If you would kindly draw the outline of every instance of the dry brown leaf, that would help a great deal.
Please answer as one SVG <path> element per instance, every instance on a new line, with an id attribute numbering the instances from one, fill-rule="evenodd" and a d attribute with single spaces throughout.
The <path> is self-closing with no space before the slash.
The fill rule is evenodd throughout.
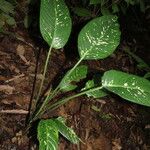
<path id="1" fill-rule="evenodd" d="M 13 71 L 18 74 L 20 73 L 20 71 L 15 65 L 11 64 L 9 68 L 12 72 Z"/>
<path id="2" fill-rule="evenodd" d="M 8 85 L 0 85 L 0 91 L 1 91 L 7 94 L 12 94 L 15 89 L 15 88 Z"/>
<path id="3" fill-rule="evenodd" d="M 121 140 L 119 139 L 114 139 L 112 142 L 113 148 L 112 146 L 112 150 L 121 150 L 122 148 L 121 144 Z"/>
<path id="4" fill-rule="evenodd" d="M 24 46 L 20 45 L 18 45 L 16 50 L 18 55 L 19 55 L 20 58 L 24 61 L 26 65 L 30 65 L 30 64 L 29 60 L 28 62 L 24 55 L 25 54 L 25 50 Z"/>
<path id="5" fill-rule="evenodd" d="M 145 126 L 145 129 L 150 129 L 150 124 L 149 124 Z"/>
<path id="6" fill-rule="evenodd" d="M 6 77 L 2 76 L 0 76 L 0 81 L 6 81 L 8 79 Z"/>
<path id="7" fill-rule="evenodd" d="M 1 103 L 5 104 L 10 105 L 14 103 L 18 106 L 22 108 L 23 109 L 27 109 L 30 101 L 30 96 L 26 95 L 24 96 L 21 94 L 18 96 L 13 95 L 13 99 L 12 96 L 8 97 L 6 98 L 8 99 L 3 99 L 2 98 Z"/>

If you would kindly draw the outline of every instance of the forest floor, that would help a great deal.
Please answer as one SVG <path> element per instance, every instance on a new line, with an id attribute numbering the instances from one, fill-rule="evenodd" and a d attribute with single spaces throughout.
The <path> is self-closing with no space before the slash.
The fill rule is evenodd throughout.
<path id="1" fill-rule="evenodd" d="M 59 108 L 50 114 L 43 117 L 47 118 L 61 116 L 65 117 L 67 120 L 68 126 L 72 127 L 84 143 L 80 143 L 78 146 L 70 143 L 63 138 L 60 139 L 59 150 L 77 150 L 77 148 L 83 150 L 150 150 L 150 108 L 134 104 L 124 100 L 119 97 L 112 94 L 103 98 L 98 99 L 88 98 L 84 96 L 74 99 Z M 20 150 L 37 149 L 36 132 L 32 136 L 32 138 L 29 138 L 30 134 L 28 136 L 24 134 L 25 124 L 32 92 L 33 83 L 35 74 L 35 69 L 38 63 L 39 69 L 37 76 L 37 87 L 42 78 L 41 71 L 43 67 L 43 63 L 46 57 L 47 47 L 37 44 L 26 29 L 17 27 L 14 32 L 21 38 L 6 35 L 0 37 L 0 150 Z M 97 72 L 103 73 L 105 71 L 112 69 L 120 70 L 142 76 L 144 72 L 137 68 L 135 60 L 131 58 L 128 54 L 124 52 L 123 47 L 127 45 L 139 55 L 149 64 L 150 56 L 150 34 L 148 26 L 150 26 L 147 21 L 147 26 L 141 27 L 147 30 L 137 30 L 129 27 L 133 24 L 127 25 L 121 25 L 122 28 L 123 38 L 120 45 L 114 54 L 104 60 L 83 62 L 89 66 L 90 73 Z M 74 65 L 77 59 L 77 54 L 67 51 L 77 51 L 73 45 L 57 51 L 53 50 L 50 62 L 48 68 L 48 72 L 46 78 L 47 83 L 52 83 L 57 82 L 58 75 L 62 75 L 70 68 Z M 122 19 L 120 24 L 126 24 L 127 20 Z M 40 56 L 37 60 L 37 55 L 40 50 Z M 146 18 L 143 17 L 141 21 L 142 21 Z"/>

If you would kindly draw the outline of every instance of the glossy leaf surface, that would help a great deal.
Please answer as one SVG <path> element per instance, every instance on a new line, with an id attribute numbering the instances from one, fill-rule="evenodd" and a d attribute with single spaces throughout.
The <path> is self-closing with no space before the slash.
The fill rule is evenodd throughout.
<path id="1" fill-rule="evenodd" d="M 56 124 L 59 131 L 66 139 L 75 144 L 76 144 L 81 140 L 79 138 L 75 133 L 72 128 L 67 127 L 64 122 L 64 120 L 63 122 L 61 118 L 63 117 L 58 117 L 58 118 L 53 121 L 56 123 Z"/>
<path id="2" fill-rule="evenodd" d="M 62 91 L 68 91 L 73 90 L 78 86 L 74 84 L 76 83 L 71 83 L 73 82 L 78 82 L 82 79 L 86 78 L 87 72 L 87 66 L 83 65 L 76 67 L 70 74 L 70 71 L 68 71 L 60 83 L 60 84 L 59 86 Z"/>
<path id="3" fill-rule="evenodd" d="M 86 95 L 89 97 L 98 98 L 103 97 L 107 95 L 103 90 L 100 89 L 95 91 L 89 92 L 87 91 Z M 81 90 L 86 90 L 96 87 L 95 82 L 94 84 L 94 80 L 89 80 L 86 84 L 84 88 Z"/>
<path id="4" fill-rule="evenodd" d="M 107 57 L 112 54 L 119 44 L 120 40 L 120 34 L 119 25 L 117 19 L 117 17 L 112 15 L 108 15 L 100 17 L 94 19 L 88 23 L 87 24 L 81 31 L 78 38 L 78 49 L 80 57 L 80 58 L 85 59 L 102 59 Z"/>
<path id="5" fill-rule="evenodd" d="M 74 9 L 73 7 L 73 12 L 77 15 L 81 17 L 91 17 L 92 16 L 92 12 L 89 10 L 85 8 L 79 7 L 75 7 Z"/>
<path id="6" fill-rule="evenodd" d="M 110 71 L 105 72 L 102 78 L 102 86 L 108 90 L 120 96 L 125 99 L 135 103 L 147 106 L 150 106 L 150 81 L 141 77 L 129 74 L 119 71 L 114 70 L 110 70 Z"/>
<path id="7" fill-rule="evenodd" d="M 58 140 L 59 136 L 58 134 L 59 132 L 68 140 L 73 143 L 76 144 L 78 143 L 80 139 L 78 137 L 73 130 L 73 129 L 70 128 L 65 125 L 65 121 L 64 118 L 60 117 L 59 117 L 55 119 L 43 120 L 41 120 L 38 126 L 38 132 L 39 148 L 41 150 L 58 150 Z"/>
<path id="8" fill-rule="evenodd" d="M 54 48 L 59 49 L 63 47 L 65 47 L 64 46 L 68 40 L 71 30 L 71 19 L 69 13 L 69 11 L 65 3 L 64 4 L 64 0 L 41 0 L 40 17 L 40 27 L 41 33 L 45 41 Z"/>
<path id="9" fill-rule="evenodd" d="M 38 132 L 39 148 L 41 150 L 58 150 L 58 130 L 57 130 L 55 122 L 52 120 L 41 120 L 38 126 Z"/>

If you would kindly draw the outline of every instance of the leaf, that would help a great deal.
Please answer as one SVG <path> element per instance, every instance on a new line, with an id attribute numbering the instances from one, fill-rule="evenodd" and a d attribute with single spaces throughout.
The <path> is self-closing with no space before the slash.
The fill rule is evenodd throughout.
<path id="1" fill-rule="evenodd" d="M 11 26 L 16 25 L 16 22 L 14 18 L 10 16 L 8 16 L 6 20 L 7 24 Z"/>
<path id="2" fill-rule="evenodd" d="M 150 81 L 141 77 L 135 75 L 129 74 L 119 71 L 114 70 L 110 70 L 110 71 L 105 72 L 102 78 L 102 86 L 108 90 L 120 96 L 125 99 L 135 103 L 147 106 L 150 106 Z"/>
<path id="3" fill-rule="evenodd" d="M 23 62 L 27 65 L 31 65 L 30 64 L 29 60 L 28 62 L 25 56 L 25 47 L 24 46 L 19 44 L 16 49 L 17 55 L 19 55 L 19 56 Z"/>
<path id="4" fill-rule="evenodd" d="M 113 53 L 116 48 L 119 44 L 120 38 L 120 34 L 119 25 L 117 21 L 117 17 L 112 15 L 107 15 L 109 16 L 104 16 L 94 19 L 87 24 L 81 31 L 78 38 L 78 49 L 80 57 L 80 59 L 102 59 L 107 57 Z"/>
<path id="5" fill-rule="evenodd" d="M 147 72 L 144 76 L 144 78 L 150 78 L 150 72 Z"/>
<path id="6" fill-rule="evenodd" d="M 95 4 L 93 5 L 101 4 L 101 6 L 103 6 L 108 3 L 109 0 L 90 0 L 90 4 Z"/>
<path id="7" fill-rule="evenodd" d="M 113 3 L 112 6 L 112 12 L 115 13 L 119 12 L 119 8 L 117 4 Z"/>
<path id="8" fill-rule="evenodd" d="M 14 6 L 9 2 L 5 0 L 0 0 L 0 11 L 1 9 L 4 13 L 8 14 L 11 13 L 9 14 L 14 14 L 15 13 L 14 10 Z"/>
<path id="9" fill-rule="evenodd" d="M 69 13 L 69 11 L 65 3 L 64 4 L 64 0 L 43 0 L 41 1 L 40 16 L 40 27 L 41 33 L 45 41 L 53 48 L 59 49 L 63 47 L 65 47 L 64 46 L 68 40 L 71 30 L 71 19 Z"/>
<path id="10" fill-rule="evenodd" d="M 125 15 L 127 11 L 128 6 L 121 5 L 120 8 L 123 14 Z"/>
<path id="11" fill-rule="evenodd" d="M 6 19 L 3 13 L 0 13 L 0 27 L 3 31 L 3 29 L 2 29 L 5 24 L 6 20 Z"/>
<path id="12" fill-rule="evenodd" d="M 131 51 L 129 47 L 125 46 L 124 49 L 125 52 L 128 53 L 129 57 L 130 56 L 138 63 L 137 66 L 139 69 L 142 69 L 146 71 L 149 71 L 150 69 L 149 65 L 141 58 L 132 52 Z"/>
<path id="13" fill-rule="evenodd" d="M 102 15 L 111 15 L 110 10 L 109 12 L 109 8 L 103 7 L 101 7 L 101 11 Z"/>
<path id="14" fill-rule="evenodd" d="M 89 92 L 87 91 L 86 95 L 89 97 L 91 97 L 98 98 L 103 97 L 107 95 L 103 90 L 100 89 L 95 91 Z M 95 82 L 94 84 L 94 80 L 89 80 L 86 84 L 84 88 L 81 90 L 86 90 L 96 87 Z"/>
<path id="15" fill-rule="evenodd" d="M 85 8 L 79 7 L 75 7 L 74 9 L 73 7 L 73 12 L 77 15 L 81 17 L 91 17 L 92 16 L 92 12 L 89 10 Z"/>
<path id="16" fill-rule="evenodd" d="M 15 89 L 15 88 L 9 85 L 0 85 L 0 92 L 3 92 L 7 94 L 13 94 L 13 92 Z"/>
<path id="17" fill-rule="evenodd" d="M 140 5 L 140 11 L 144 13 L 145 13 L 145 11 L 146 9 L 144 0 L 141 0 L 139 1 Z"/>
<path id="18" fill-rule="evenodd" d="M 4 31 L 3 27 L 1 26 L 1 22 L 0 25 L 0 33 L 3 33 Z"/>
<path id="19" fill-rule="evenodd" d="M 41 150 L 57 150 L 58 148 L 58 128 L 57 130 L 56 125 L 54 121 L 52 120 L 41 120 L 38 126 L 38 132 L 39 148 Z"/>
<path id="20" fill-rule="evenodd" d="M 14 18 L 7 14 L 3 13 L 1 13 L 0 16 L 0 25 L 3 26 L 6 24 L 14 26 L 12 25 L 16 25 L 16 22 Z"/>
<path id="21" fill-rule="evenodd" d="M 101 1 L 103 0 L 90 0 L 90 4 L 101 4 Z"/>
<path id="22" fill-rule="evenodd" d="M 30 24 L 31 26 L 32 20 L 32 16 L 28 14 L 24 17 L 24 21 L 23 21 L 25 28 L 29 28 Z"/>
<path id="23" fill-rule="evenodd" d="M 75 144 L 77 144 L 80 140 L 80 139 L 73 130 L 73 129 L 66 126 L 64 122 L 63 120 L 62 122 L 62 117 L 58 117 L 58 118 L 53 121 L 56 123 L 56 124 L 59 131 L 66 139 Z"/>
<path id="24" fill-rule="evenodd" d="M 55 119 L 43 120 L 40 121 L 38 127 L 38 132 L 39 148 L 41 150 L 57 150 L 58 148 L 58 142 L 59 134 L 58 134 L 59 132 L 66 138 L 71 142 L 75 144 L 77 144 L 80 140 L 80 139 L 75 133 L 73 130 L 73 129 L 70 128 L 65 125 L 65 119 L 61 117 L 59 117 Z"/>
<path id="25" fill-rule="evenodd" d="M 68 71 L 60 83 L 60 84 L 59 86 L 62 91 L 67 91 L 74 90 L 77 86 L 77 85 L 70 83 L 74 81 L 75 82 L 79 82 L 80 80 L 85 78 L 87 74 L 87 66 L 83 65 L 76 67 L 70 74 L 70 71 Z"/>

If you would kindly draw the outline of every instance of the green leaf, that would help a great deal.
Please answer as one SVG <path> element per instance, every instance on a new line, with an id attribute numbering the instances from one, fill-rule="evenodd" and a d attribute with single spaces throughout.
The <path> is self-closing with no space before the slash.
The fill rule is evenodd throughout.
<path id="1" fill-rule="evenodd" d="M 90 0 L 90 4 L 95 4 L 93 5 L 101 4 L 101 6 L 103 6 L 108 3 L 109 0 Z"/>
<path id="2" fill-rule="evenodd" d="M 80 141 L 80 139 L 75 133 L 73 130 L 73 129 L 70 128 L 65 125 L 65 119 L 61 117 L 59 117 L 55 119 L 43 120 L 40 121 L 38 127 L 38 132 L 39 148 L 41 150 L 58 150 L 58 142 L 59 134 L 58 134 L 59 132 L 68 140 L 73 143 L 76 144 Z"/>
<path id="3" fill-rule="evenodd" d="M 32 18 L 31 15 L 27 14 L 24 18 L 24 24 L 25 28 L 29 28 L 29 26 L 30 26 L 32 22 Z"/>
<path id="4" fill-rule="evenodd" d="M 7 24 L 11 26 L 16 25 L 16 22 L 14 18 L 8 15 L 7 19 L 6 20 Z"/>
<path id="5" fill-rule="evenodd" d="M 150 78 L 150 72 L 147 72 L 144 76 L 144 78 Z"/>
<path id="6" fill-rule="evenodd" d="M 119 12 L 119 8 L 117 4 L 113 3 L 112 6 L 112 12 L 115 13 Z"/>
<path id="7" fill-rule="evenodd" d="M 101 7 L 101 11 L 102 15 L 111 15 L 110 10 L 109 12 L 109 8 L 103 7 Z"/>
<path id="8" fill-rule="evenodd" d="M 4 13 L 0 13 L 0 27 L 2 28 L 5 24 L 6 19 L 4 15 Z"/>
<path id="9" fill-rule="evenodd" d="M 139 2 L 140 4 L 140 8 L 141 12 L 145 13 L 146 8 L 145 7 L 145 1 L 144 0 L 140 0 Z"/>
<path id="10" fill-rule="evenodd" d="M 127 9 L 128 5 L 127 7 L 123 5 L 121 5 L 120 8 L 123 14 L 125 15 L 127 11 Z"/>
<path id="11" fill-rule="evenodd" d="M 0 33 L 3 33 L 4 31 L 3 27 L 2 27 L 0 23 Z"/>
<path id="12" fill-rule="evenodd" d="M 89 92 L 87 91 L 86 95 L 89 97 L 91 97 L 98 98 L 103 97 L 107 95 L 103 90 L 100 89 L 95 91 Z M 94 80 L 90 80 L 86 83 L 85 87 L 81 90 L 87 90 L 93 88 L 97 86 L 95 82 L 94 84 Z"/>
<path id="13" fill-rule="evenodd" d="M 66 126 L 64 122 L 63 120 L 62 122 L 62 117 L 59 117 L 53 121 L 56 123 L 56 124 L 59 131 L 66 139 L 75 144 L 79 143 L 80 139 L 73 130 L 73 129 Z"/>
<path id="14" fill-rule="evenodd" d="M 12 25 L 10 26 L 16 25 L 16 22 L 14 18 L 7 14 L 3 13 L 1 13 L 0 16 L 0 26 L 4 26 L 5 24 Z"/>
<path id="15" fill-rule="evenodd" d="M 144 2 L 142 1 L 144 0 L 124 0 L 127 4 L 127 6 L 131 5 L 135 5 L 140 3 L 140 1 Z"/>
<path id="16" fill-rule="evenodd" d="M 52 48 L 59 49 L 63 47 L 65 47 L 64 46 L 68 40 L 71 30 L 71 20 L 68 8 L 64 2 L 64 0 L 43 0 L 41 1 L 40 16 L 40 27 L 41 33 L 44 39 Z"/>
<path id="17" fill-rule="evenodd" d="M 101 1 L 103 0 L 90 0 L 90 4 L 101 4 Z"/>
<path id="18" fill-rule="evenodd" d="M 135 103 L 147 106 L 150 106 L 150 81 L 141 77 L 135 75 L 129 74 L 119 71 L 114 70 L 110 70 L 110 71 L 105 72 L 102 78 L 102 86 L 108 90 L 120 96 L 125 99 Z"/>
<path id="19" fill-rule="evenodd" d="M 0 0 L 0 11 L 1 9 L 4 13 L 8 14 L 11 13 L 9 14 L 14 14 L 14 9 L 15 7 L 9 2 L 5 0 Z"/>
<path id="20" fill-rule="evenodd" d="M 54 121 L 52 120 L 41 120 L 39 123 L 38 128 L 38 132 L 39 148 L 41 150 L 57 150 L 58 148 L 58 130 L 56 125 Z"/>
<path id="21" fill-rule="evenodd" d="M 74 90 L 77 86 L 77 85 L 70 83 L 73 82 L 78 82 L 82 79 L 86 78 L 87 72 L 87 66 L 83 65 L 76 67 L 74 70 L 70 72 L 71 71 L 68 71 L 60 83 L 59 86 L 62 91 L 67 91 Z"/>
<path id="22" fill-rule="evenodd" d="M 117 21 L 117 17 L 112 15 L 107 15 L 109 16 L 104 16 L 94 19 L 87 24 L 81 31 L 78 38 L 78 49 L 80 57 L 80 59 L 86 59 L 84 60 L 91 59 L 102 59 L 107 57 L 112 54 L 119 44 L 120 40 L 120 34 L 119 25 Z"/>
<path id="23" fill-rule="evenodd" d="M 137 66 L 139 69 L 142 69 L 146 71 L 150 70 L 150 66 L 141 58 L 132 52 L 131 51 L 129 47 L 125 46 L 124 49 L 125 52 L 128 53 L 129 57 L 130 56 L 134 59 L 136 59 L 134 60 L 138 63 Z"/>
<path id="24" fill-rule="evenodd" d="M 73 12 L 77 15 L 81 17 L 91 17 L 92 16 L 92 12 L 89 10 L 85 8 L 79 7 L 75 7 L 74 9 L 73 7 Z"/>

